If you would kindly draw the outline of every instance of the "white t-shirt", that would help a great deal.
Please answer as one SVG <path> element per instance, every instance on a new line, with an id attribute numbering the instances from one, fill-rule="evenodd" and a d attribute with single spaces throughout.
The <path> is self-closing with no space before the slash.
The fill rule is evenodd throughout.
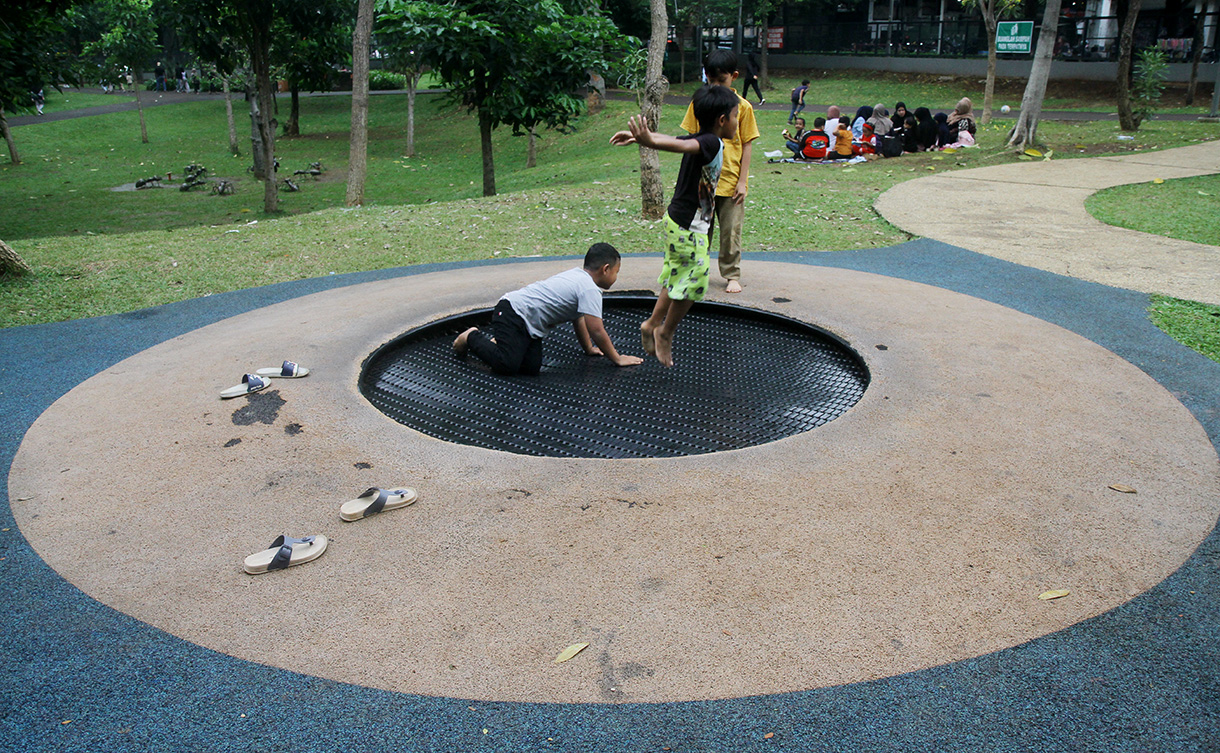
<path id="1" fill-rule="evenodd" d="M 602 318 L 602 291 L 583 268 L 579 267 L 558 274 L 504 295 L 503 299 L 508 300 L 513 309 L 526 323 L 531 337 L 543 339 L 552 327 L 561 322 L 572 322 L 584 314 Z"/>

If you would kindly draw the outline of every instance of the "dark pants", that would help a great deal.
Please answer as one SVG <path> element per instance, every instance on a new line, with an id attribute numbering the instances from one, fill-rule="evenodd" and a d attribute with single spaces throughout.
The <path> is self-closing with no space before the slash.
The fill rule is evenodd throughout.
<path id="1" fill-rule="evenodd" d="M 468 338 L 468 350 L 490 366 L 495 373 L 505 375 L 525 374 L 535 376 L 540 373 L 542 361 L 542 340 L 531 336 L 523 319 L 513 310 L 509 301 L 501 299 L 494 310 L 491 328 L 495 341 L 481 329 L 471 333 Z"/>
<path id="2" fill-rule="evenodd" d="M 758 79 L 755 77 L 747 77 L 744 81 L 742 97 L 745 98 L 752 86 L 758 97 L 761 104 L 764 98 L 758 84 Z"/>

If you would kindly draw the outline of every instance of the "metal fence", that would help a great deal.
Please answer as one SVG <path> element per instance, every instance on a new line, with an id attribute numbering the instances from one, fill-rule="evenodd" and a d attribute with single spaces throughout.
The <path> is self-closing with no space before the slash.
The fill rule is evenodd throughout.
<path id="1" fill-rule="evenodd" d="M 785 54 L 825 54 L 901 56 L 971 57 L 986 56 L 988 45 L 985 25 L 979 17 L 946 19 L 842 22 L 784 25 L 782 47 L 771 52 Z M 1117 58 L 1119 21 L 1115 16 L 1061 17 L 1058 27 L 1054 54 L 1057 59 L 1077 61 L 1108 61 Z M 1142 14 L 1134 31 L 1135 50 L 1156 45 L 1166 52 L 1171 62 L 1189 62 L 1194 50 L 1194 37 L 1169 37 L 1163 31 L 1162 18 Z M 1215 62 L 1217 29 L 1220 25 L 1220 12 L 1203 16 L 1202 23 L 1206 31 L 1202 62 Z M 729 28 L 705 28 L 703 35 L 703 49 L 718 46 L 734 46 L 736 30 Z M 743 49 L 756 49 L 755 30 L 747 26 L 743 31 Z M 1036 19 L 1031 52 L 1035 49 L 1041 31 L 1041 21 Z M 1026 59 L 1029 55 L 1001 55 Z"/>

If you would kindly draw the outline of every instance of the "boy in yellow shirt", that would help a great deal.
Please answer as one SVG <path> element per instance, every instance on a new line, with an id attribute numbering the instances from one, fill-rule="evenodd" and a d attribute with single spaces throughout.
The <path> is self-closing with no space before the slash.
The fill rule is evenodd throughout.
<path id="1" fill-rule="evenodd" d="M 715 194 L 715 220 L 720 224 L 719 272 L 726 281 L 726 293 L 740 293 L 741 234 L 744 217 L 744 209 L 753 142 L 760 136 L 753 109 L 749 102 L 739 96 L 738 125 L 735 137 L 724 140 L 723 163 Z M 737 57 L 732 51 L 717 49 L 708 54 L 704 62 L 704 68 L 709 84 L 730 88 L 739 75 Z M 681 127 L 689 133 L 696 133 L 701 130 L 692 108 L 689 106 Z"/>

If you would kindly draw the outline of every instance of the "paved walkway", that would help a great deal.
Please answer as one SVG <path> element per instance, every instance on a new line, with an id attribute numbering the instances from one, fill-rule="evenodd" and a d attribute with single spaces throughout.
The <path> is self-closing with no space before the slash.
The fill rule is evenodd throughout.
<path id="1" fill-rule="evenodd" d="M 1028 162 L 951 172 L 898 184 L 878 198 L 875 207 L 887 220 L 906 231 L 1016 263 L 1107 285 L 1220 304 L 1220 247 L 1172 239 L 1103 224 L 1091 216 L 1083 205 L 1088 196 L 1099 190 L 1120 185 L 1220 173 L 1220 140 L 1191 146 L 1122 156 Z"/>

